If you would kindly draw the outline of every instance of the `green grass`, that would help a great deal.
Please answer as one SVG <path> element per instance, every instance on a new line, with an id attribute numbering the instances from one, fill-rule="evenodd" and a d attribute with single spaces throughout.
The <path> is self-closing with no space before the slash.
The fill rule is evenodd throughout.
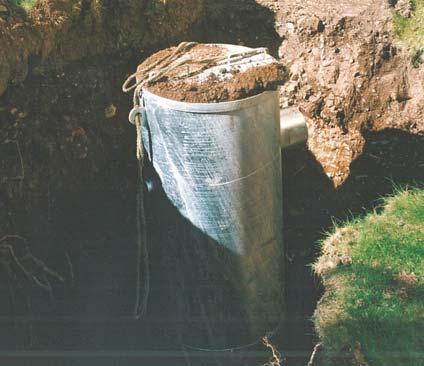
<path id="1" fill-rule="evenodd" d="M 399 39 L 410 49 L 412 57 L 412 63 L 416 66 L 423 61 L 421 57 L 424 49 L 424 0 L 413 0 L 412 3 L 414 11 L 412 17 L 408 18 L 403 17 L 396 11 L 394 15 L 394 30 Z"/>
<path id="2" fill-rule="evenodd" d="M 327 348 L 333 351 L 338 351 L 355 348 L 355 343 L 359 342 L 363 353 L 371 365 L 380 366 L 387 365 L 424 366 L 424 353 L 419 355 L 424 349 L 424 191 L 416 189 L 398 192 L 394 197 L 386 199 L 382 213 L 373 213 L 364 218 L 347 224 L 342 228 L 336 229 L 335 233 L 323 242 L 323 255 L 314 266 L 315 271 L 323 277 L 326 292 L 316 312 L 314 320 L 319 334 Z M 333 364 L 342 365 L 340 361 Z"/>
<path id="3" fill-rule="evenodd" d="M 9 0 L 12 7 L 16 9 L 21 9 L 28 13 L 28 12 L 32 11 L 31 10 L 37 2 L 39 0 Z"/>

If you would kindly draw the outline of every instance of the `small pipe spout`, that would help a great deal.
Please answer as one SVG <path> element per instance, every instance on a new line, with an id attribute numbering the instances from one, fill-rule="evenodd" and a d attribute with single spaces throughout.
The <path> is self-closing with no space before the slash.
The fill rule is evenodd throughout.
<path id="1" fill-rule="evenodd" d="M 280 127 L 281 145 L 283 149 L 291 147 L 306 142 L 308 138 L 308 131 L 305 118 L 301 112 L 299 111 L 297 107 L 291 107 L 284 109 L 280 110 Z"/>

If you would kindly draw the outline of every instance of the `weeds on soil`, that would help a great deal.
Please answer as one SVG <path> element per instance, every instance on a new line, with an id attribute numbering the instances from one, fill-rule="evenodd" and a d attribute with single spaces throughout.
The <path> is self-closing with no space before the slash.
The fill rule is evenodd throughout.
<path id="1" fill-rule="evenodd" d="M 394 17 L 394 30 L 399 39 L 409 47 L 411 52 L 412 64 L 416 67 L 422 62 L 422 58 L 424 46 L 424 0 L 415 0 L 411 2 L 413 13 L 411 17 L 404 17 L 399 12 L 395 12 Z"/>

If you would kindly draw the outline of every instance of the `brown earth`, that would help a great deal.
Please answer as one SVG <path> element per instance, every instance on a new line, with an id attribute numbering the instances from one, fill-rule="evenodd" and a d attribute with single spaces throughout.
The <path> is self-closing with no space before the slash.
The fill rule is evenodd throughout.
<path id="1" fill-rule="evenodd" d="M 393 183 L 406 184 L 424 180 L 423 67 L 413 68 L 407 54 L 394 38 L 390 8 L 385 1 L 347 0 L 288 1 L 252 0 L 154 1 L 158 8 L 147 7 L 148 1 L 85 1 L 45 0 L 27 17 L 12 12 L 7 18 L 0 18 L 0 239 L 6 234 L 19 234 L 27 239 L 32 252 L 65 278 L 66 286 L 58 301 L 52 302 L 49 293 L 29 287 L 25 277 L 1 270 L 16 288 L 15 303 L 5 301 L 0 304 L 0 313 L 6 317 L 40 313 L 104 315 L 108 319 L 131 310 L 133 303 L 124 296 L 109 296 L 113 284 L 130 293 L 133 289 L 133 247 L 135 228 L 134 218 L 136 185 L 135 138 L 133 128 L 126 121 L 132 100 L 121 92 L 121 83 L 149 54 L 185 40 L 240 44 L 252 47 L 266 46 L 290 70 L 290 80 L 282 87 L 281 106 L 299 105 L 306 115 L 310 133 L 308 147 L 284 152 L 284 210 L 289 309 L 292 320 L 285 328 L 288 335 L 280 344 L 284 351 L 303 349 L 309 353 L 315 341 L 309 320 L 303 320 L 312 314 L 318 297 L 316 279 L 312 278 L 307 264 L 313 262 L 318 250 L 313 245 L 332 224 L 332 218 L 345 219 L 375 206 L 377 197 L 393 190 Z M 49 349 L 42 328 L 31 341 L 27 336 L 30 325 L 20 324 L 7 328 L 2 344 L 26 347 L 33 342 L 41 349 Z M 27 305 L 31 296 L 38 300 L 31 310 Z M 10 298 L 9 291 L 1 286 L 2 298 Z M 130 337 L 122 337 L 124 350 Z M 18 245 L 16 237 L 7 244 Z M 62 288 L 52 280 L 52 286 Z"/>
<path id="2" fill-rule="evenodd" d="M 284 71 L 277 63 L 272 65 L 257 67 L 244 72 L 237 73 L 233 75 L 232 79 L 224 82 L 217 77 L 210 77 L 205 81 L 201 83 L 193 82 L 188 82 L 184 80 L 176 81 L 163 81 L 147 87 L 148 90 L 157 95 L 170 99 L 193 103 L 203 103 L 232 101 L 256 95 L 264 91 L 271 90 L 277 90 L 278 86 L 284 83 Z"/>
<path id="3" fill-rule="evenodd" d="M 198 18 L 202 10 L 203 0 L 145 0 L 117 1 L 102 0 L 98 1 L 76 0 L 45 0 L 38 3 L 27 16 L 21 12 L 12 11 L 8 17 L 0 17 L 0 49 L 8 51 L 0 53 L 0 95 L 4 92 L 9 84 L 18 84 L 24 81 L 28 73 L 29 58 L 39 60 L 40 68 L 48 63 L 58 65 L 82 58 L 114 53 L 122 49 L 135 48 L 139 50 L 153 47 L 177 37 L 189 28 Z M 184 10 L 189 5 L 190 13 Z"/>
<path id="4" fill-rule="evenodd" d="M 342 185 L 350 175 L 351 164 L 362 154 L 366 143 L 365 134 L 369 131 L 380 131 L 391 128 L 416 134 L 424 134 L 424 67 L 413 68 L 408 54 L 394 37 L 392 16 L 393 10 L 387 1 L 286 1 L 277 14 L 277 29 L 283 41 L 279 51 L 282 63 L 288 66 L 291 72 L 291 79 L 282 89 L 282 106 L 298 105 L 308 118 L 309 134 L 309 147 L 328 175 L 333 181 L 336 187 Z"/>
<path id="5" fill-rule="evenodd" d="M 384 1 L 369 3 L 361 0 L 336 2 L 306 2 L 293 0 L 281 5 L 276 1 L 257 1 L 275 13 L 276 19 L 275 28 L 282 40 L 279 50 L 281 62 L 290 69 L 290 80 L 282 89 L 281 106 L 298 105 L 308 118 L 310 148 L 336 186 L 340 186 L 348 178 L 352 162 L 360 156 L 365 145 L 364 132 L 393 128 L 419 134 L 423 133 L 424 86 L 423 67 L 412 67 L 407 54 L 394 38 L 392 27 L 392 8 Z M 40 2 L 27 17 L 13 12 L 6 18 L 0 18 L 0 48 L 8 51 L 0 54 L 0 95 L 9 84 L 18 85 L 24 81 L 28 73 L 29 58 L 32 62 L 32 72 L 42 74 L 47 64 L 58 65 L 85 57 L 116 52 L 129 47 L 148 48 L 177 36 L 185 31 L 201 16 L 218 17 L 221 4 L 211 5 L 198 0 L 185 1 L 181 0 L 147 2 L 143 1 L 109 3 L 105 0 L 96 3 L 80 0 L 50 0 Z M 232 94 L 232 89 L 225 86 L 215 93 L 196 98 L 195 86 L 182 88 L 183 96 L 168 90 L 166 96 L 181 100 L 223 100 L 227 98 L 227 89 Z M 241 84 L 235 88 L 236 94 L 247 95 L 246 89 L 275 87 L 274 83 L 264 85 L 262 76 L 246 80 L 239 75 Z M 184 85 L 168 83 L 167 87 L 180 88 Z M 184 7 L 190 7 L 189 15 L 184 11 Z"/>
<path id="6" fill-rule="evenodd" d="M 230 78 L 223 79 L 214 75 L 201 82 L 195 77 L 187 77 L 187 74 L 192 75 L 203 72 L 204 66 L 196 61 L 210 59 L 224 55 L 224 49 L 215 45 L 197 44 L 174 61 L 178 62 L 183 57 L 188 57 L 192 60 L 189 65 L 184 64 L 172 70 L 156 81 L 147 84 L 146 89 L 155 94 L 173 100 L 195 103 L 219 102 L 232 101 L 256 95 L 267 90 L 277 90 L 278 86 L 283 84 L 287 77 L 285 68 L 277 63 L 249 69 L 245 71 L 239 71 L 236 66 L 230 73 Z M 138 74 L 147 69 L 151 65 L 155 65 L 155 69 L 148 71 L 155 73 L 163 67 L 163 62 L 176 51 L 176 47 L 172 47 L 151 56 L 138 67 Z M 229 73 L 224 67 L 223 73 Z"/>

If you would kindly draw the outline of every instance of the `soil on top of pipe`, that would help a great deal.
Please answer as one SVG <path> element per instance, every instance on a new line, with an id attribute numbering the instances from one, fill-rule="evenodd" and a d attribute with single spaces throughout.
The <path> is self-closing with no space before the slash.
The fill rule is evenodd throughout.
<path id="1" fill-rule="evenodd" d="M 202 72 L 202 65 L 201 61 L 225 55 L 223 47 L 210 44 L 198 44 L 181 57 L 188 55 L 192 61 L 184 64 L 169 72 L 158 80 L 147 84 L 147 90 L 159 96 L 178 101 L 194 103 L 212 103 L 238 100 L 259 94 L 265 91 L 277 90 L 278 86 L 284 84 L 287 77 L 286 68 L 277 62 L 241 69 L 236 66 L 230 69 L 223 67 L 220 71 L 220 75 L 212 74 L 204 79 L 196 77 L 184 77 L 188 70 L 190 74 L 197 72 Z M 153 64 L 158 63 L 154 68 L 156 72 L 164 65 L 167 58 L 172 55 L 177 47 L 172 47 L 154 54 L 139 66 L 138 72 Z"/>

